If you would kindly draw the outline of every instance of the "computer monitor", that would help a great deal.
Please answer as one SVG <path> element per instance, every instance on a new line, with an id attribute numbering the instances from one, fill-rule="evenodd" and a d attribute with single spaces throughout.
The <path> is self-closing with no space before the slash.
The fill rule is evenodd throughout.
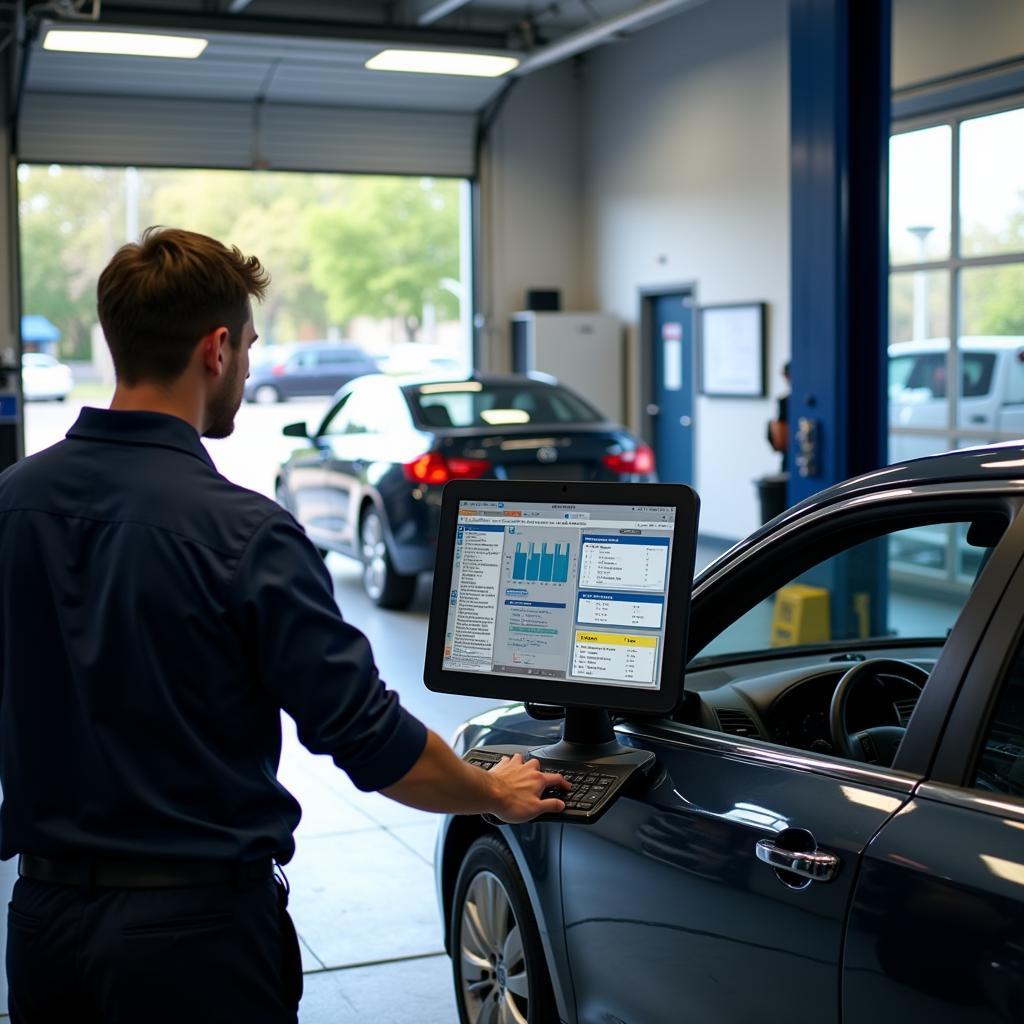
<path id="1" fill-rule="evenodd" d="M 676 706 L 682 685 L 699 504 L 696 493 L 685 485 L 574 483 L 523 481 L 456 481 L 444 490 L 425 666 L 425 682 L 430 690 L 563 706 L 656 714 L 669 712 Z"/>

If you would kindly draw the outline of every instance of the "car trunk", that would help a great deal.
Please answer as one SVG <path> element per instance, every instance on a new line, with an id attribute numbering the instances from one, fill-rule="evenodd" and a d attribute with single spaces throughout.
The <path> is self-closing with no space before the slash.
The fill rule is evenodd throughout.
<path id="1" fill-rule="evenodd" d="M 443 449 L 445 456 L 487 460 L 493 467 L 492 473 L 485 474 L 499 479 L 578 480 L 614 480 L 620 477 L 601 462 L 605 455 L 621 450 L 616 434 L 605 429 L 586 429 L 568 430 L 560 425 L 558 432 L 515 435 L 505 433 L 498 435 L 485 434 L 451 436 L 443 439 Z"/>

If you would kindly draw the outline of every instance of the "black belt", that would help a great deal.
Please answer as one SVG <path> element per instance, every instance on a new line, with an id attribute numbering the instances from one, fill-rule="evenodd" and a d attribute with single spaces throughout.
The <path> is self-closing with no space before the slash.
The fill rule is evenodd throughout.
<path id="1" fill-rule="evenodd" d="M 127 888 L 152 888 L 193 887 L 223 884 L 240 884 L 265 880 L 273 877 L 273 861 L 269 857 L 247 862 L 95 859 L 81 858 L 52 858 L 26 854 L 19 857 L 18 869 L 20 877 L 43 882 L 84 887 Z"/>

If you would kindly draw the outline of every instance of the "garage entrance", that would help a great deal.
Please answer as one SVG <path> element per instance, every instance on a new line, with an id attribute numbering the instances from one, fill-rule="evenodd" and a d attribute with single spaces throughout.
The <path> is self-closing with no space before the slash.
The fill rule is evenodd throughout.
<path id="1" fill-rule="evenodd" d="M 321 416 L 331 393 L 354 376 L 381 371 L 397 376 L 462 374 L 471 368 L 470 185 L 464 180 L 450 178 L 95 167 L 22 164 L 18 170 L 24 343 L 23 384 L 26 401 L 26 451 L 30 454 L 60 439 L 83 404 L 105 404 L 113 389 L 113 372 L 95 313 L 95 282 L 113 250 L 151 224 L 182 226 L 225 240 L 259 256 L 274 277 L 268 301 L 254 311 L 259 337 L 246 398 L 261 408 L 244 408 L 243 429 L 210 448 L 219 466 L 239 482 L 272 496 L 274 470 L 287 452 L 279 429 L 288 421 Z"/>

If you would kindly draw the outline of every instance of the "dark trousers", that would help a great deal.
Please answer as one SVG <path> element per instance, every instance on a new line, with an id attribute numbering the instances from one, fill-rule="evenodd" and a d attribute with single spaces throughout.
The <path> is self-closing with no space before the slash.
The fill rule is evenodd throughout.
<path id="1" fill-rule="evenodd" d="M 228 1024 L 295 1024 L 302 985 L 301 961 L 296 934 L 287 911 L 283 888 L 275 879 L 246 884 L 164 889 L 84 889 L 23 879 L 17 881 L 9 908 L 6 962 L 12 1024 Z"/>

